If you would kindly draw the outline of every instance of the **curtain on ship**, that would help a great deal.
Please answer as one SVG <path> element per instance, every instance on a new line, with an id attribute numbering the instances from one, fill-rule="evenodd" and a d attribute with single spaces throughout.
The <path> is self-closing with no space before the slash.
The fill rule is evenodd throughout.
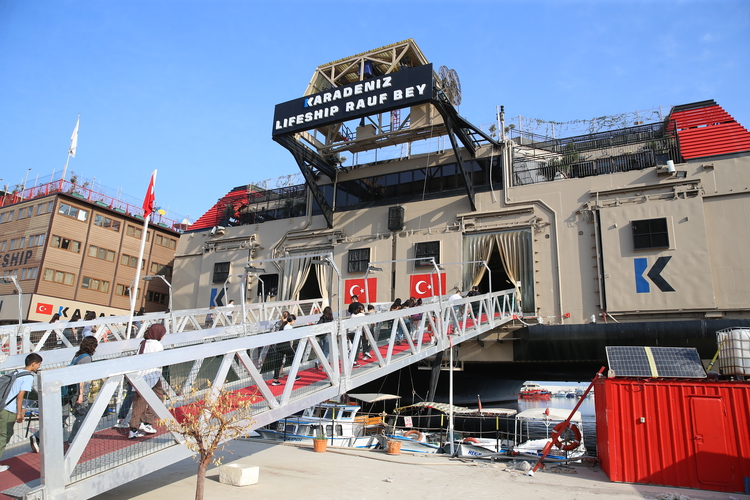
<path id="1" fill-rule="evenodd" d="M 533 266 L 532 237 L 530 229 L 519 229 L 486 234 L 468 235 L 464 237 L 464 260 L 469 261 L 489 260 L 494 250 L 499 252 L 505 273 L 516 289 L 516 293 L 521 303 L 522 310 L 532 312 L 534 308 L 533 295 Z M 478 285 L 486 273 L 486 269 L 481 265 L 470 264 L 464 266 L 464 272 L 463 281 L 467 288 Z M 506 288 L 507 283 L 500 283 L 498 279 L 493 279 L 492 286 L 494 292 Z M 520 289 L 516 283 L 520 282 Z"/>
<path id="2" fill-rule="evenodd" d="M 285 261 L 284 270 L 283 290 L 281 300 L 298 300 L 300 292 L 309 274 L 312 258 L 308 257 L 304 257 Z"/>
<path id="3" fill-rule="evenodd" d="M 322 306 L 325 307 L 330 305 L 330 296 L 329 287 L 333 282 L 332 276 L 333 272 L 333 268 L 331 266 L 323 265 L 316 265 L 316 274 L 322 300 Z"/>

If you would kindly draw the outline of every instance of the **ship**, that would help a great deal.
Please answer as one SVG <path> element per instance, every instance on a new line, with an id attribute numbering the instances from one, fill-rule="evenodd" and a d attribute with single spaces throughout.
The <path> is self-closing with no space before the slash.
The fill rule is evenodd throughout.
<path id="1" fill-rule="evenodd" d="M 715 331 L 728 326 L 750 325 L 750 305 L 738 299 L 750 293 L 750 282 L 736 282 L 750 258 L 750 246 L 733 244 L 737 235 L 750 232 L 750 221 L 724 216 L 747 207 L 750 182 L 750 133 L 714 100 L 689 103 L 623 120 L 567 136 L 538 134 L 505 116 L 504 107 L 488 108 L 493 121 L 479 126 L 457 113 L 463 92 L 470 88 L 452 68 L 432 64 L 412 38 L 316 66 L 311 79 L 300 84 L 301 93 L 277 105 L 269 125 L 272 141 L 289 152 L 289 165 L 300 172 L 277 183 L 240 179 L 180 237 L 175 260 L 174 307 L 180 309 L 226 305 L 228 301 L 273 302 L 320 300 L 344 313 L 354 296 L 381 309 L 401 300 L 514 290 L 517 298 L 515 321 L 454 347 L 453 366 L 447 366 L 448 351 L 421 366 L 408 367 L 361 390 L 413 395 L 414 399 L 447 402 L 450 373 L 454 376 L 454 404 L 516 400 L 524 380 L 589 380 L 606 361 L 604 346 L 625 340 L 635 345 L 694 345 L 709 359 L 716 350 Z M 235 278 L 249 266 L 260 270 L 245 281 Z M 322 254 L 329 255 L 336 266 L 321 265 Z"/>

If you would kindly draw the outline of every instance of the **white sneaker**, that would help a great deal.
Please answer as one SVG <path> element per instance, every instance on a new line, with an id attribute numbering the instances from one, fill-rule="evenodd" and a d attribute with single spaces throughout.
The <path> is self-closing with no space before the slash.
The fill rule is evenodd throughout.
<path id="1" fill-rule="evenodd" d="M 128 436 L 128 439 L 133 439 L 145 436 L 145 433 L 139 429 L 138 429 L 134 431 L 131 429 Z"/>
<path id="2" fill-rule="evenodd" d="M 153 428 L 150 424 L 146 423 L 141 423 L 141 424 L 138 430 L 148 434 L 154 434 L 158 432 L 158 431 Z"/>
<path id="3" fill-rule="evenodd" d="M 5 465 L 0 465 L 0 472 L 4 472 L 8 470 L 9 470 L 9 466 Z"/>
<path id="4" fill-rule="evenodd" d="M 117 423 L 114 426 L 114 428 L 129 428 L 129 422 L 125 419 L 118 419 Z"/>

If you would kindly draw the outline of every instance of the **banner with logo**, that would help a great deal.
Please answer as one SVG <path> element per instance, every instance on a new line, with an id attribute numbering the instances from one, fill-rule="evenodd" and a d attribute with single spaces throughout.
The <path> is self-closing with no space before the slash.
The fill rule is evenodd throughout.
<path id="1" fill-rule="evenodd" d="M 127 315 L 129 311 L 125 309 L 114 308 L 100 305 L 34 294 L 32 298 L 27 320 L 36 321 L 48 322 L 55 313 L 60 314 L 60 321 L 64 322 L 69 320 L 77 313 L 82 319 L 88 311 L 93 311 L 97 317 L 106 316 L 114 316 Z"/>

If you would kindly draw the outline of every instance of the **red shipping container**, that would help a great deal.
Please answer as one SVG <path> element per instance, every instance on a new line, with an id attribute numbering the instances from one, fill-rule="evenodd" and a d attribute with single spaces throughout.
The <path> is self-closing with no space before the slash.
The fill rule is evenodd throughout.
<path id="1" fill-rule="evenodd" d="M 748 493 L 750 482 L 750 383 L 743 382 L 614 378 L 602 378 L 596 381 L 595 394 L 597 449 L 603 470 L 612 481 L 652 484 L 720 491 Z"/>

